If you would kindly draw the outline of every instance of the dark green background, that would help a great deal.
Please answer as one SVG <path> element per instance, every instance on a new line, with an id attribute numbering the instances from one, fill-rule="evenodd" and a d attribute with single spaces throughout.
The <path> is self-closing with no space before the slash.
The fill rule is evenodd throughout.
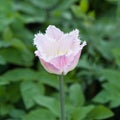
<path id="1" fill-rule="evenodd" d="M 59 96 L 58 92 L 59 88 L 58 76 L 50 74 L 45 71 L 40 64 L 39 60 L 35 57 L 34 52 L 36 48 L 33 46 L 33 42 L 34 34 L 38 33 L 38 31 L 44 32 L 48 25 L 55 25 L 63 31 L 68 32 L 76 28 L 80 30 L 80 38 L 87 41 L 87 46 L 83 49 L 82 54 L 80 60 L 76 69 L 71 72 L 65 76 L 65 86 L 66 108 L 67 120 L 120 120 L 119 113 L 120 115 L 120 1 L 118 0 L 0 0 L 0 120 L 59 120 L 60 113 L 59 110 Z"/>

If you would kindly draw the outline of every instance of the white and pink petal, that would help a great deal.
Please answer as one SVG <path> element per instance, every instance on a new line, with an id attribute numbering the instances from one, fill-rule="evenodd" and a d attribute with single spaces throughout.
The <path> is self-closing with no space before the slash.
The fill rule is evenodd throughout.
<path id="1" fill-rule="evenodd" d="M 64 35 L 62 31 L 54 26 L 53 25 L 49 25 L 46 31 L 46 35 L 47 35 L 52 38 L 56 40 L 59 40 L 62 36 L 63 35 Z"/>
<path id="2" fill-rule="evenodd" d="M 64 71 L 65 72 L 63 72 L 65 76 L 69 71 L 71 71 L 77 66 L 81 52 L 81 51 L 76 54 L 77 55 L 72 56 L 72 58 L 70 62 L 65 66 Z"/>

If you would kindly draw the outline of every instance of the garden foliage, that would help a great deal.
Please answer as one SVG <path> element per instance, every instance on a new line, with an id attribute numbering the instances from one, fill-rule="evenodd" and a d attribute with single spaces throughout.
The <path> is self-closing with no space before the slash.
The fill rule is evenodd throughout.
<path id="1" fill-rule="evenodd" d="M 44 70 L 40 64 L 39 60 L 34 56 L 35 47 L 33 46 L 33 42 L 34 34 L 39 30 L 43 33 L 47 26 L 51 24 L 55 25 L 65 32 L 68 32 L 76 28 L 80 30 L 81 39 L 87 41 L 87 45 L 83 52 L 84 53 L 81 57 L 77 67 L 74 71 L 70 72 L 65 78 L 65 86 L 66 108 L 67 120 L 119 120 L 120 106 L 120 0 L 0 0 L 0 120 L 58 120 L 60 115 L 59 106 L 59 96 L 58 92 L 59 88 L 59 84 L 58 79 L 56 75 L 52 75 L 48 73 Z"/>

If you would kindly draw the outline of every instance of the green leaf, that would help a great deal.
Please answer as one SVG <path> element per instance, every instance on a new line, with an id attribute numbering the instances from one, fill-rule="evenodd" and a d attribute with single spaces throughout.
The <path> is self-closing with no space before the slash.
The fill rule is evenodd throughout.
<path id="1" fill-rule="evenodd" d="M 17 83 L 13 84 L 7 86 L 6 94 L 7 98 L 6 96 L 6 101 L 10 101 L 9 102 L 14 104 L 18 102 L 21 97 L 20 91 L 19 88 L 19 84 Z M 8 90 L 9 92 L 10 93 L 7 92 Z"/>
<path id="2" fill-rule="evenodd" d="M 0 28 L 0 32 L 3 32 L 3 29 L 7 27 L 12 23 L 13 23 L 14 19 L 13 18 L 9 18 L 5 16 L 0 15 L 0 21 L 1 25 Z"/>
<path id="3" fill-rule="evenodd" d="M 87 59 L 87 56 L 85 55 L 83 55 L 79 62 L 77 66 L 78 67 L 91 70 L 93 67 L 92 68 L 93 64 L 91 67 L 91 65 Z"/>
<path id="4" fill-rule="evenodd" d="M 35 83 L 31 81 L 26 81 L 22 83 L 21 86 L 21 91 L 24 102 L 25 105 L 27 109 L 33 107 L 35 104 L 34 98 L 37 96 L 43 95 L 44 93 L 44 88 L 42 84 L 40 83 Z"/>
<path id="5" fill-rule="evenodd" d="M 27 80 L 31 81 L 29 80 L 38 80 L 38 78 L 40 78 L 39 74 L 36 72 L 30 69 L 24 68 L 25 69 L 20 68 L 22 69 L 15 69 L 11 70 L 0 76 L 0 84 L 6 82 L 6 83 L 15 82 L 23 80 L 25 81 Z"/>
<path id="6" fill-rule="evenodd" d="M 74 4 L 71 8 L 76 17 L 84 19 L 86 18 L 86 14 L 84 14 L 81 10 L 80 6 L 75 5 Z"/>
<path id="7" fill-rule="evenodd" d="M 28 48 L 26 46 L 21 40 L 17 39 L 13 39 L 10 41 L 8 42 L 11 43 L 11 46 L 21 51 L 28 52 L 29 52 Z"/>
<path id="8" fill-rule="evenodd" d="M 25 114 L 25 112 L 21 109 L 12 109 L 14 110 L 10 111 L 9 115 L 16 120 L 19 119 L 21 119 Z"/>
<path id="9" fill-rule="evenodd" d="M 25 26 L 24 28 L 23 21 L 22 20 L 16 19 L 15 20 L 13 25 L 12 23 L 12 31 L 14 32 L 15 38 L 15 39 L 19 39 L 21 41 L 25 44 L 27 48 L 32 48 L 33 46 L 33 33 L 31 33 Z M 20 32 L 21 31 L 23 32 Z"/>
<path id="10" fill-rule="evenodd" d="M 87 12 L 89 8 L 89 4 L 88 0 L 81 0 L 80 3 L 80 8 L 83 13 L 86 13 Z"/>
<path id="11" fill-rule="evenodd" d="M 5 41 L 2 41 L 1 39 L 0 44 L 0 48 L 6 48 L 11 46 L 11 44 Z"/>
<path id="12" fill-rule="evenodd" d="M 50 8 L 55 5 L 57 5 L 55 4 L 59 1 L 57 0 L 33 0 L 35 1 L 31 0 L 30 1 L 31 3 L 36 6 L 44 9 L 49 8 Z"/>
<path id="13" fill-rule="evenodd" d="M 114 54 L 116 64 L 120 67 L 120 48 L 115 48 L 112 50 L 113 56 Z"/>
<path id="14" fill-rule="evenodd" d="M 58 89 L 59 89 L 59 83 L 58 85 L 59 80 L 58 82 L 58 77 L 55 75 L 50 74 L 43 69 L 39 71 L 40 79 L 40 80 L 42 83 L 55 88 Z"/>
<path id="15" fill-rule="evenodd" d="M 110 102 L 110 107 L 116 107 L 120 105 L 120 102 L 118 98 L 120 97 L 120 93 L 119 90 L 120 92 L 120 87 L 115 85 L 116 84 L 109 83 L 105 83 L 107 84 L 103 84 L 103 86 L 106 92 L 106 95 L 110 94 L 109 95 L 109 97 L 108 95 Z"/>
<path id="16" fill-rule="evenodd" d="M 115 85 L 119 87 L 120 87 L 120 83 L 119 85 L 120 79 L 120 75 L 118 70 L 112 69 L 102 69 L 100 72 L 100 74 L 102 78 L 102 80 L 106 80 Z"/>
<path id="17" fill-rule="evenodd" d="M 112 110 L 111 112 L 108 108 L 107 108 L 101 105 L 100 106 L 96 106 L 88 115 L 86 119 L 87 120 L 95 120 L 93 119 L 98 120 L 109 118 L 113 116 Z"/>
<path id="18" fill-rule="evenodd" d="M 46 19 L 46 13 L 44 12 L 40 12 L 42 13 L 38 13 L 42 16 L 34 15 L 34 17 L 31 17 L 31 15 L 22 15 L 22 20 L 23 18 L 24 23 L 29 24 L 29 23 L 33 23 L 37 22 L 37 23 L 41 22 L 41 23 L 45 21 Z"/>
<path id="19" fill-rule="evenodd" d="M 36 7 L 32 4 L 30 2 L 31 1 L 26 2 L 24 1 L 25 2 L 20 2 L 20 4 L 15 4 L 17 10 L 21 11 L 22 12 L 24 13 L 21 15 L 21 19 L 22 19 L 24 23 L 28 23 L 39 22 L 44 22 L 46 18 L 46 14 L 47 15 L 45 10 L 44 12 L 42 8 L 38 8 Z M 29 2 L 29 5 L 28 3 L 28 2 Z"/>
<path id="20" fill-rule="evenodd" d="M 82 90 L 81 86 L 79 85 L 81 84 L 76 83 L 72 85 L 71 84 L 69 91 L 71 103 L 76 106 L 80 106 L 84 104 L 85 100 Z"/>
<path id="21" fill-rule="evenodd" d="M 11 29 L 8 27 L 4 29 L 3 32 L 3 40 L 6 41 L 8 40 L 9 41 L 13 38 L 13 34 Z"/>
<path id="22" fill-rule="evenodd" d="M 71 8 L 69 7 L 77 1 L 78 0 L 61 0 L 57 8 L 59 10 L 65 10 L 69 8 Z"/>
<path id="23" fill-rule="evenodd" d="M 103 83 L 103 88 L 104 88 L 93 100 L 93 101 L 104 104 L 105 103 L 109 103 L 109 106 L 112 108 L 114 108 L 120 105 L 120 102 L 118 98 L 120 97 L 120 93 L 119 90 L 120 92 L 120 87 L 115 85 L 116 84 L 110 83 L 105 83 L 104 85 Z"/>
<path id="24" fill-rule="evenodd" d="M 94 11 L 90 11 L 88 14 L 88 15 L 91 20 L 95 20 L 95 11 L 93 10 Z"/>
<path id="25" fill-rule="evenodd" d="M 4 82 L 4 80 L 0 78 L 0 85 L 4 85 L 9 84 L 9 82 L 5 80 Z"/>
<path id="26" fill-rule="evenodd" d="M 14 109 L 13 105 L 11 104 L 0 103 L 0 116 L 4 116 L 8 114 L 10 111 Z"/>
<path id="27" fill-rule="evenodd" d="M 101 39 L 103 38 L 96 38 L 95 36 L 94 40 L 95 38 L 93 45 L 94 43 L 94 47 L 97 49 L 95 50 L 98 50 L 103 57 L 104 58 L 110 61 L 114 58 L 113 57 L 111 49 L 111 44 L 103 40 Z M 95 40 L 98 39 L 98 41 Z"/>
<path id="28" fill-rule="evenodd" d="M 87 115 L 88 114 L 90 114 L 88 113 L 94 109 L 94 106 L 87 106 L 85 107 L 76 107 L 73 111 L 72 116 L 72 120 L 85 120 L 85 119 Z"/>
<path id="29" fill-rule="evenodd" d="M 13 48 L 6 48 L 8 49 L 4 49 L 0 50 L 1 57 L 2 56 L 5 60 L 6 62 L 19 65 L 24 66 L 31 66 L 33 63 L 32 64 L 33 60 L 33 54 L 31 52 L 27 51 L 21 51 L 17 49 Z M 17 45 L 16 47 L 18 47 L 22 49 L 21 46 Z"/>
<path id="30" fill-rule="evenodd" d="M 22 117 L 24 118 L 21 120 L 49 120 L 47 119 L 52 120 L 56 120 L 56 119 L 53 114 L 49 111 L 45 109 L 44 109 L 40 108 L 42 109 L 37 109 L 32 111 L 26 115 Z"/>
<path id="31" fill-rule="evenodd" d="M 0 65 L 2 65 L 6 64 L 6 63 L 5 59 L 1 56 L 0 57 Z"/>
<path id="32" fill-rule="evenodd" d="M 11 82 L 26 81 L 34 80 L 39 81 L 44 84 L 55 88 L 58 89 L 59 89 L 58 80 L 57 76 L 53 75 L 50 74 L 46 72 L 40 71 L 37 72 L 33 70 L 28 68 L 22 68 L 24 69 L 20 68 L 17 68 L 19 69 L 14 69 L 7 72 L 0 76 L 0 85 L 2 85 L 7 84 Z"/>
<path id="33" fill-rule="evenodd" d="M 102 91 L 96 95 L 93 99 L 94 102 L 96 102 L 104 104 L 110 101 L 110 99 L 108 95 L 104 89 L 103 91 Z"/>
<path id="34" fill-rule="evenodd" d="M 35 99 L 36 103 L 40 105 L 41 106 L 48 108 L 56 117 L 59 117 L 60 115 L 60 111 L 59 104 L 58 100 L 55 99 L 50 97 L 44 96 L 39 96 L 35 97 Z"/>
<path id="35" fill-rule="evenodd" d="M 14 18 L 15 12 L 12 5 L 13 3 L 13 1 L 11 0 L 5 0 L 7 1 L 1 0 L 0 3 L 0 21 L 1 25 L 0 28 L 0 32 L 3 32 L 4 29 L 14 22 Z"/>

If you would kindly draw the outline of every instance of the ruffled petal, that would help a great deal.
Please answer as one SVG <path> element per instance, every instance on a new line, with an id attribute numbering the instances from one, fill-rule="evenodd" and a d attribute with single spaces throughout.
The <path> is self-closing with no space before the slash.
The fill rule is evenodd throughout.
<path id="1" fill-rule="evenodd" d="M 78 52 L 79 53 L 77 53 L 72 56 L 68 56 L 70 57 L 66 59 L 68 59 L 72 58 L 70 62 L 69 60 L 69 64 L 67 64 L 67 65 L 64 69 L 64 74 L 66 75 L 68 72 L 73 70 L 77 65 L 82 51 L 82 48 L 86 45 L 87 45 L 86 41 L 82 41 L 84 42 L 80 45 L 80 48 Z"/>
<path id="2" fill-rule="evenodd" d="M 35 35 L 34 42 L 34 46 L 35 44 L 37 48 L 40 52 L 45 54 L 47 56 L 45 57 L 55 56 L 57 53 L 58 43 L 56 41 L 49 37 L 40 33 L 39 33 Z"/>
<path id="3" fill-rule="evenodd" d="M 47 44 L 47 40 L 45 36 L 41 33 L 39 33 L 35 35 L 34 42 L 34 46 L 35 44 L 38 50 L 42 50 L 45 45 Z"/>
<path id="4" fill-rule="evenodd" d="M 63 33 L 60 29 L 57 28 L 53 25 L 49 25 L 46 31 L 46 35 L 47 35 L 52 38 L 56 40 L 58 40 L 62 37 Z"/>
<path id="5" fill-rule="evenodd" d="M 72 52 L 79 50 L 80 46 L 80 40 L 78 38 L 79 32 L 76 28 L 76 30 L 74 30 L 71 32 L 63 35 L 62 37 L 59 41 L 60 46 L 59 47 L 59 51 L 60 51 L 64 54 L 66 54 L 70 52 L 70 51 L 74 51 Z"/>
<path id="6" fill-rule="evenodd" d="M 71 35 L 73 38 L 78 39 L 79 35 L 79 31 L 80 30 L 76 29 L 72 31 L 68 34 Z"/>

